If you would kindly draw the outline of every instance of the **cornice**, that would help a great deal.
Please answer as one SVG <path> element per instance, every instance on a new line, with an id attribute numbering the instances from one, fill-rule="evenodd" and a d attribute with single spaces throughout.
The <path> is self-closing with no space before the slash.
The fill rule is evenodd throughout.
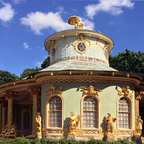
<path id="1" fill-rule="evenodd" d="M 2 96 L 1 93 L 2 93 L 6 91 L 22 91 L 27 89 L 32 86 L 41 85 L 37 82 L 36 82 L 34 78 L 30 78 L 32 79 L 28 79 L 16 81 L 7 83 L 0 85 L 0 97 Z"/>
<path id="2" fill-rule="evenodd" d="M 75 70 L 77 71 L 48 71 L 36 73 L 34 76 L 28 79 L 18 81 L 6 83 L 7 84 L 0 85 L 0 94 L 6 91 L 10 90 L 16 91 L 20 91 L 27 90 L 29 87 L 34 86 L 39 86 L 45 83 L 56 82 L 92 82 L 111 83 L 123 83 L 128 84 L 135 85 L 136 88 L 144 89 L 144 86 L 139 86 L 140 82 L 142 79 L 142 77 L 136 74 L 123 72 L 105 71 L 81 71 Z M 1 94 L 0 96 L 1 98 Z"/>
<path id="3" fill-rule="evenodd" d="M 125 73 L 121 72 L 114 72 L 106 71 L 108 72 L 98 71 L 56 71 L 58 72 L 54 71 L 49 72 L 51 71 L 47 72 L 37 73 L 35 76 L 36 82 L 38 82 L 42 84 L 44 83 L 51 82 L 101 82 L 116 83 L 130 83 L 134 85 L 138 85 L 140 83 L 141 77 L 141 76 L 134 74 Z"/>
<path id="4" fill-rule="evenodd" d="M 84 36 L 93 37 L 101 40 L 110 44 L 109 48 L 109 52 L 111 51 L 114 45 L 114 44 L 113 40 L 109 37 L 99 32 L 88 30 L 80 29 L 82 30 L 78 29 L 74 29 L 70 30 L 67 30 L 56 33 L 50 36 L 46 39 L 44 43 L 45 48 L 49 53 L 50 51 L 50 44 L 51 40 L 55 40 L 66 37 L 71 36 L 77 36 L 82 33 Z"/>

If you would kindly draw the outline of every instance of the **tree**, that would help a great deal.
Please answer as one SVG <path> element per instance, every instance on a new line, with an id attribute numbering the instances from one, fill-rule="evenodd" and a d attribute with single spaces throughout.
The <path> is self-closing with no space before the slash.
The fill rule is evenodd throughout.
<path id="1" fill-rule="evenodd" d="M 144 51 L 143 54 L 140 50 L 138 53 L 136 52 L 131 51 L 127 49 L 126 48 L 125 52 L 119 52 L 118 55 L 112 56 L 110 55 L 109 59 L 110 67 L 111 67 L 117 70 L 127 72 L 137 73 L 144 74 Z"/>
<path id="2" fill-rule="evenodd" d="M 20 79 L 26 78 L 29 74 L 37 72 L 41 70 L 41 68 L 36 67 L 35 69 L 33 68 L 29 68 L 25 69 L 21 75 L 20 74 Z"/>
<path id="3" fill-rule="evenodd" d="M 9 73 L 11 72 L 0 70 L 0 84 L 4 84 L 5 83 L 14 81 L 19 79 L 19 77 L 14 74 Z"/>
<path id="4" fill-rule="evenodd" d="M 42 70 L 43 69 L 49 66 L 50 64 L 50 56 L 48 56 L 43 62 L 41 65 Z"/>

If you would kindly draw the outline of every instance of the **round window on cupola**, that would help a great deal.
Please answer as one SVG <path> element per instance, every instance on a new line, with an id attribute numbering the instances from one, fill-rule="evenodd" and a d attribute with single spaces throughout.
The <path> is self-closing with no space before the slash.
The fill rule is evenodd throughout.
<path id="1" fill-rule="evenodd" d="M 80 42 L 77 46 L 77 49 L 82 52 L 86 50 L 86 45 L 85 44 Z"/>
<path id="2" fill-rule="evenodd" d="M 51 55 L 54 57 L 56 52 L 55 46 L 54 48 L 53 46 Z"/>
<path id="3" fill-rule="evenodd" d="M 58 43 L 57 45 L 53 39 L 51 42 L 50 52 L 52 60 L 53 59 L 54 59 L 57 53 L 58 49 Z"/>

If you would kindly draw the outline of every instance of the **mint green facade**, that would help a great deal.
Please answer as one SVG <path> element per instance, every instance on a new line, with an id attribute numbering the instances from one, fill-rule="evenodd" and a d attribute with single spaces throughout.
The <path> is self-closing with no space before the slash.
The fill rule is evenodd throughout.
<path id="1" fill-rule="evenodd" d="M 105 120 L 107 116 L 107 113 L 111 113 L 112 117 L 117 118 L 117 108 L 118 104 L 117 104 L 119 97 L 118 92 L 116 88 L 119 87 L 126 87 L 126 85 L 125 84 L 121 84 L 103 83 L 92 83 L 74 82 L 62 82 L 58 83 L 53 83 L 55 85 L 64 87 L 63 94 L 61 95 L 63 98 L 64 107 L 63 108 L 64 115 L 63 122 L 63 128 L 68 128 L 68 125 L 70 116 L 70 112 L 73 111 L 76 117 L 78 114 L 83 115 L 81 112 L 81 101 L 83 94 L 83 93 L 80 88 L 80 86 L 85 86 L 91 84 L 97 89 L 97 88 L 102 90 L 103 91 L 99 92 L 100 106 L 99 112 L 100 120 L 100 128 L 102 129 L 106 129 Z M 43 120 L 43 127 L 45 127 L 46 113 L 46 107 L 47 99 L 46 90 L 50 89 L 50 86 L 52 83 L 46 83 L 42 85 L 41 94 L 41 112 Z M 135 99 L 133 96 L 132 101 L 132 128 L 134 131 L 135 127 L 135 102 L 134 104 Z M 114 129 L 118 129 L 117 124 L 117 120 L 114 124 Z M 130 88 L 133 92 L 134 90 L 134 88 L 131 84 Z M 80 128 L 81 124 L 81 122 L 78 127 Z"/>

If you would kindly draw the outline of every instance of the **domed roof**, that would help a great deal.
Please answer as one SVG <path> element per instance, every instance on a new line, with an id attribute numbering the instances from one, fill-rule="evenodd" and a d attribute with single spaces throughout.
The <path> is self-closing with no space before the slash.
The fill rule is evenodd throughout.
<path id="1" fill-rule="evenodd" d="M 72 60 L 66 60 L 64 61 L 57 62 L 51 65 L 46 68 L 45 68 L 42 70 L 40 71 L 55 71 L 70 70 L 89 70 L 104 71 L 118 71 L 101 62 L 86 61 Z"/>
<path id="2" fill-rule="evenodd" d="M 68 21 L 69 24 L 73 25 L 77 24 L 77 26 L 75 26 L 75 29 L 67 30 L 56 33 L 48 37 L 45 41 L 44 46 L 45 44 L 45 48 L 50 54 L 50 66 L 40 71 L 51 71 L 70 70 L 88 70 L 109 71 L 117 71 L 109 66 L 109 54 L 112 49 L 114 45 L 113 40 L 109 37 L 99 32 L 83 29 L 83 24 L 79 22 L 79 18 L 76 16 L 72 16 Z"/>

